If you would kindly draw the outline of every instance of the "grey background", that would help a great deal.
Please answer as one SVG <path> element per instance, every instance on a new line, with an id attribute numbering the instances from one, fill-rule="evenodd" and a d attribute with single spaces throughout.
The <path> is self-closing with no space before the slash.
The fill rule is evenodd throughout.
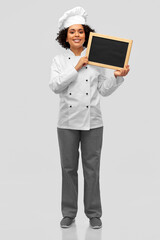
<path id="1" fill-rule="evenodd" d="M 160 20 L 159 13 L 160 4 L 159 0 L 145 1 L 129 1 L 125 0 L 117 1 L 77 1 L 69 0 L 65 2 L 49 0 L 42 1 L 34 0 L 8 0 L 0 2 L 0 106 L 0 211 L 0 236 L 2 240 L 17 239 L 41 239 L 45 240 L 56 239 L 68 240 L 87 239 L 100 240 L 104 239 L 143 240 L 160 240 L 160 233 L 159 229 L 160 223 L 160 161 L 159 143 L 160 137 L 159 90 L 160 86 L 159 71 L 159 24 Z M 125 38 L 133 39 L 133 45 L 129 62 L 131 69 L 123 84 L 117 91 L 107 98 L 102 98 L 101 105 L 104 123 L 104 135 L 101 166 L 101 190 L 103 209 L 103 229 L 95 231 L 88 229 L 88 220 L 83 213 L 83 178 L 81 164 L 79 170 L 79 209 L 75 226 L 68 230 L 60 230 L 59 223 L 61 217 L 60 206 L 61 184 L 61 173 L 56 128 L 58 112 L 59 97 L 49 89 L 50 68 L 52 59 L 55 55 L 64 50 L 54 40 L 58 31 L 58 20 L 65 11 L 77 6 L 82 6 L 89 14 L 87 23 L 99 33 Z"/>

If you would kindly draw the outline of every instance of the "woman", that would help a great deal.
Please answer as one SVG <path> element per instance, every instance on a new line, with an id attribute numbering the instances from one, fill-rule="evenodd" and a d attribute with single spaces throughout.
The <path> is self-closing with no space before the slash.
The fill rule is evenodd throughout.
<path id="1" fill-rule="evenodd" d="M 99 173 L 101 149 L 102 145 L 103 125 L 100 107 L 100 95 L 105 96 L 109 95 L 118 88 L 124 80 L 123 76 L 127 75 L 129 71 L 128 64 L 124 69 L 114 71 L 113 77 L 108 77 L 105 68 L 88 65 L 88 60 L 86 56 L 86 48 L 90 31 L 95 32 L 86 23 L 86 19 L 87 15 L 84 9 L 80 7 L 76 7 L 64 13 L 59 22 L 59 32 L 56 39 L 62 47 L 66 48 L 66 52 L 54 57 L 51 68 L 51 76 L 49 85 L 52 90 L 60 96 L 60 104 L 59 117 L 57 129 L 61 161 L 62 173 L 62 200 L 61 205 L 63 218 L 60 223 L 61 227 L 70 227 L 76 217 L 77 211 L 78 187 L 78 172 L 79 145 L 81 149 L 82 162 L 84 177 L 84 202 L 85 214 L 90 220 L 90 225 L 93 229 L 102 227 L 101 217 L 102 213 L 99 182 Z"/>

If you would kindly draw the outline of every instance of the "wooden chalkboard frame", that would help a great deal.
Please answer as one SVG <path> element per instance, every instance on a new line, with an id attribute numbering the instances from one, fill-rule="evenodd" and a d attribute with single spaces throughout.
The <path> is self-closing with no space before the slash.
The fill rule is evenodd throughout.
<path id="1" fill-rule="evenodd" d="M 109 39 L 121 42 L 124 42 L 128 43 L 128 46 L 125 59 L 124 64 L 124 66 L 123 67 L 115 66 L 107 64 L 100 63 L 95 61 L 90 61 L 89 59 L 88 63 L 89 64 L 98 66 L 107 68 L 114 69 L 116 70 L 121 69 L 126 65 L 128 65 L 128 63 L 130 55 L 132 45 L 133 41 L 134 40 L 125 39 L 117 37 L 114 37 L 102 34 L 91 32 L 90 31 L 89 40 L 88 38 L 88 43 L 86 52 L 86 56 L 89 58 L 90 50 L 92 46 L 92 40 L 95 35 L 97 37 Z M 104 52 L 103 53 L 104 55 Z"/>

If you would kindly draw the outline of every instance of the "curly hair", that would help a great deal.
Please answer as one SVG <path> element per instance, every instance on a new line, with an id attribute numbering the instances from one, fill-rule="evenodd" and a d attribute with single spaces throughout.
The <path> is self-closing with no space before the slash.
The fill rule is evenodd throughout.
<path id="1" fill-rule="evenodd" d="M 68 49 L 66 48 L 70 48 L 70 46 L 68 42 L 66 42 L 67 34 L 69 28 L 65 28 L 61 30 L 57 33 L 57 38 L 54 40 L 58 41 L 58 42 L 62 47 Z M 95 32 L 96 31 L 89 26 L 87 25 L 82 25 L 84 29 L 85 33 L 85 41 L 83 45 L 85 47 L 87 47 L 89 37 L 89 33 L 91 32 Z"/>

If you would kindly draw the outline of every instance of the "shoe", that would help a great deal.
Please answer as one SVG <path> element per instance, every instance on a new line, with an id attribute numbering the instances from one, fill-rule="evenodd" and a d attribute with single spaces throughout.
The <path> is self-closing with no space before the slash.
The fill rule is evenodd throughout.
<path id="1" fill-rule="evenodd" d="M 94 217 L 90 219 L 90 224 L 91 228 L 96 229 L 98 229 L 102 227 L 102 223 L 100 218 Z"/>
<path id="2" fill-rule="evenodd" d="M 60 225 L 62 228 L 69 228 L 75 220 L 74 218 L 66 217 L 65 217 L 61 220 Z"/>

